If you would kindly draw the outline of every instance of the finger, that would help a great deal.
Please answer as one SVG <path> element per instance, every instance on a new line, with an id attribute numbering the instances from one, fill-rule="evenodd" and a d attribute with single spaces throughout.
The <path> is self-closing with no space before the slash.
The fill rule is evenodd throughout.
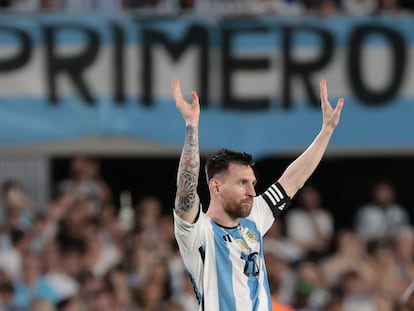
<path id="1" fill-rule="evenodd" d="M 183 99 L 183 97 L 180 84 L 180 80 L 178 79 L 174 79 L 172 83 L 172 91 L 173 97 L 175 100 L 176 101 Z"/>
<path id="2" fill-rule="evenodd" d="M 324 103 L 328 101 L 328 97 L 327 86 L 326 79 L 325 81 L 324 79 L 320 81 L 320 96 L 322 103 Z"/>
<path id="3" fill-rule="evenodd" d="M 191 94 L 192 100 L 192 102 L 195 103 L 199 103 L 199 98 L 196 92 L 194 91 L 193 90 Z"/>
<path id="4" fill-rule="evenodd" d="M 344 104 L 344 99 L 342 98 L 341 97 L 338 101 L 334 111 L 335 113 L 340 114 Z"/>

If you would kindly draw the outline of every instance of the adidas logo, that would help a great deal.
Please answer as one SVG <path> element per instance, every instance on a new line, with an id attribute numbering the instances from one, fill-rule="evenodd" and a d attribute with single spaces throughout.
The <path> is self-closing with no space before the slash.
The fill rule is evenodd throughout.
<path id="1" fill-rule="evenodd" d="M 227 234 L 223 236 L 223 239 L 228 242 L 232 242 L 231 236 L 228 234 Z"/>

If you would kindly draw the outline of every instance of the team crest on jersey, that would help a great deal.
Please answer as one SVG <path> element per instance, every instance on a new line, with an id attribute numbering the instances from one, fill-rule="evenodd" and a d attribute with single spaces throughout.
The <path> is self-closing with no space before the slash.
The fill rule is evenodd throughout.
<path id="1" fill-rule="evenodd" d="M 257 234 L 248 228 L 244 227 L 246 228 L 242 228 L 244 229 L 242 230 L 244 234 L 249 241 L 251 243 L 255 243 L 258 241 L 258 237 Z"/>
<path id="2" fill-rule="evenodd" d="M 236 239 L 235 241 L 243 252 L 249 252 L 249 248 L 245 241 L 242 239 Z"/>

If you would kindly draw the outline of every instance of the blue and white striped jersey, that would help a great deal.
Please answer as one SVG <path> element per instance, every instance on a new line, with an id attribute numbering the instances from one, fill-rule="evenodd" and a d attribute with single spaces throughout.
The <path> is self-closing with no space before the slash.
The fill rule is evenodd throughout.
<path id="1" fill-rule="evenodd" d="M 212 311 L 267 311 L 272 310 L 271 301 L 262 245 L 262 238 L 274 222 L 275 209 L 283 210 L 290 202 L 280 185 L 275 183 L 265 193 L 254 198 L 251 214 L 246 218 L 241 218 L 238 226 L 233 228 L 223 227 L 211 220 L 204 212 L 200 211 L 199 216 L 193 225 L 182 220 L 174 211 L 175 227 L 175 235 L 187 272 L 193 283 L 195 292 L 200 305 L 199 310 Z"/>

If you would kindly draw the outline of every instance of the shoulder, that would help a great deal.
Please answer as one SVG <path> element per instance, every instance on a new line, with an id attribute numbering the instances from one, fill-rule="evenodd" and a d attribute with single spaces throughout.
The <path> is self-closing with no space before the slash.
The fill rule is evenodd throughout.
<path id="1" fill-rule="evenodd" d="M 211 220 L 202 210 L 201 206 L 200 205 L 200 210 L 198 215 L 193 223 L 188 222 L 182 218 L 173 210 L 174 222 L 176 234 L 178 232 L 187 232 L 198 231 L 203 228 L 210 226 L 211 228 Z"/>

